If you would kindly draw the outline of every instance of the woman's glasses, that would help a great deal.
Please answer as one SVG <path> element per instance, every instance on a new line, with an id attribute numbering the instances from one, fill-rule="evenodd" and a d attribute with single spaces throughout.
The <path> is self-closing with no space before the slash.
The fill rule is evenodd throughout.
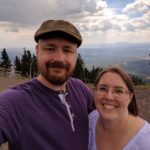
<path id="1" fill-rule="evenodd" d="M 120 98 L 126 96 L 124 95 L 131 93 L 129 91 L 121 87 L 117 87 L 119 86 L 115 87 L 111 90 L 111 91 L 114 97 Z M 110 90 L 110 88 L 106 85 L 98 85 L 98 86 L 94 88 L 94 91 L 98 94 L 102 96 L 106 96 Z"/>

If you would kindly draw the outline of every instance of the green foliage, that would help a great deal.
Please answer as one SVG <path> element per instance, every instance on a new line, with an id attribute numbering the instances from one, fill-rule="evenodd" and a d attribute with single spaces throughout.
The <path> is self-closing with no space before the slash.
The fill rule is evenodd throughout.
<path id="1" fill-rule="evenodd" d="M 33 77 L 37 76 L 38 72 L 37 64 L 37 60 L 35 55 L 33 55 L 31 59 L 32 60 L 30 66 L 30 78 L 34 78 Z"/>
<path id="2" fill-rule="evenodd" d="M 27 77 L 29 77 L 30 73 L 30 69 L 31 59 L 31 54 L 29 50 L 26 50 L 24 47 L 24 52 L 22 56 L 21 63 L 22 68 L 21 69 L 21 75 Z"/>
<path id="3" fill-rule="evenodd" d="M 85 67 L 84 61 L 81 56 L 82 55 L 78 54 L 77 59 L 76 65 L 73 75 L 73 77 L 80 78 L 78 79 L 84 80 L 85 79 L 84 70 L 84 65 Z"/>
<path id="4" fill-rule="evenodd" d="M 84 61 L 81 56 L 82 55 L 78 54 L 76 66 L 73 74 L 73 77 L 79 78 L 81 80 L 87 83 L 94 83 L 96 77 L 98 72 L 102 70 L 104 68 L 96 67 L 95 69 L 94 65 L 91 71 L 89 71 L 85 66 L 85 65 Z"/>
<path id="5" fill-rule="evenodd" d="M 6 75 L 6 73 L 11 71 L 11 65 L 12 67 L 11 61 L 5 48 L 4 48 L 1 53 L 1 56 L 0 67 L 3 67 L 4 69 L 4 75 Z"/>
<path id="6" fill-rule="evenodd" d="M 10 68 L 12 65 L 9 57 L 7 52 L 5 48 L 4 48 L 1 53 L 2 57 L 1 58 L 0 66 L 4 68 Z"/>
<path id="7" fill-rule="evenodd" d="M 14 61 L 15 69 L 16 71 L 20 71 L 21 73 L 22 66 L 21 65 L 21 61 L 19 57 L 17 56 L 16 56 Z"/>
<path id="8" fill-rule="evenodd" d="M 130 75 L 133 83 L 135 85 L 145 85 L 146 83 L 139 77 L 134 75 Z"/>
<path id="9" fill-rule="evenodd" d="M 20 59 L 17 55 L 15 58 L 14 63 L 14 67 L 15 71 L 19 71 L 23 77 L 29 77 L 31 78 L 37 76 L 38 72 L 37 65 L 37 60 L 35 55 L 31 55 L 31 54 L 30 50 L 25 50 L 27 49 L 23 48 L 23 54 L 21 58 Z M 89 83 L 94 83 L 95 80 L 98 73 L 104 69 L 100 67 L 96 67 L 96 68 L 93 66 L 91 71 L 88 70 L 85 66 L 84 60 L 82 58 L 80 54 L 78 54 L 77 59 L 77 61 L 76 66 L 74 71 L 73 76 L 74 77 L 78 78 L 85 82 L 91 84 Z M 5 48 L 4 48 L 1 53 L 0 62 L 0 67 L 3 67 L 5 70 L 5 74 L 8 73 L 6 72 L 11 70 L 12 64 Z M 136 85 L 143 85 L 147 84 L 139 77 L 134 75 L 131 75 L 132 80 L 135 86 Z"/>
<path id="10" fill-rule="evenodd" d="M 37 68 L 37 64 L 36 57 L 34 54 L 32 57 L 30 50 L 25 50 L 27 49 L 23 48 L 24 49 L 23 54 L 21 59 L 16 56 L 15 59 L 14 63 L 15 65 L 15 69 L 16 71 L 20 71 L 21 72 L 21 76 L 25 77 L 29 77 L 31 78 L 37 75 L 38 70 Z"/>
<path id="11" fill-rule="evenodd" d="M 99 72 L 103 70 L 103 68 L 97 67 L 96 68 L 93 66 L 91 71 L 90 76 L 91 83 L 94 83 L 97 76 Z"/>
<path id="12" fill-rule="evenodd" d="M 91 71 L 89 71 L 86 67 L 85 70 L 85 74 L 86 82 L 89 83 L 94 83 L 97 75 L 99 72 L 103 70 L 103 68 L 97 67 L 96 68 L 93 66 Z"/>

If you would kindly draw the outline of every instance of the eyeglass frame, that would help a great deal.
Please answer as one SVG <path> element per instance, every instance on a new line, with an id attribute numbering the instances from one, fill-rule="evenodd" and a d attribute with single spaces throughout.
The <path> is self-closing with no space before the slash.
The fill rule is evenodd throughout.
<path id="1" fill-rule="evenodd" d="M 128 90 L 124 89 L 124 88 L 119 86 L 115 86 L 113 90 L 111 90 L 111 94 L 112 93 L 114 97 L 121 98 L 125 96 L 126 94 L 130 94 L 131 92 Z M 104 84 L 100 85 L 97 85 L 99 86 L 94 87 L 93 90 L 94 92 L 98 92 L 98 94 L 102 96 L 106 96 L 110 90 L 110 87 L 106 85 L 102 85 Z M 101 90 L 101 92 L 99 88 L 100 88 L 100 86 L 101 86 L 101 88 L 102 88 L 106 88 L 102 91 L 102 89 Z"/>

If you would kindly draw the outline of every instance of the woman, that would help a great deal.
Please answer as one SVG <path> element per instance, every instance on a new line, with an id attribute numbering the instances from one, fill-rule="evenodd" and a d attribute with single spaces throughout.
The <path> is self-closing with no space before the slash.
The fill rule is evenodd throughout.
<path id="1" fill-rule="evenodd" d="M 95 84 L 95 103 L 97 110 L 93 111 L 89 116 L 89 150 L 150 150 L 150 124 L 138 116 L 138 110 L 134 90 L 131 80 L 129 76 L 125 71 L 120 68 L 116 67 L 111 67 L 104 70 L 97 76 Z"/>

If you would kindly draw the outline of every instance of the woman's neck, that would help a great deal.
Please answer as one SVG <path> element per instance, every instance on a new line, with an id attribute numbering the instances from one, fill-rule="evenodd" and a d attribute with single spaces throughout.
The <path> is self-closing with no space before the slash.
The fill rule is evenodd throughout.
<path id="1" fill-rule="evenodd" d="M 119 119 L 111 121 L 105 120 L 103 118 L 99 118 L 97 122 L 96 129 L 96 142 L 97 150 L 101 149 L 106 150 L 112 150 L 112 147 L 115 147 L 116 150 L 124 149 L 123 148 L 132 138 L 140 129 L 144 125 L 144 121 L 141 118 L 133 116 L 129 114 Z"/>
<path id="2" fill-rule="evenodd" d="M 131 115 L 129 115 L 128 113 L 126 114 L 120 118 L 119 118 L 116 120 L 106 120 L 102 118 L 99 118 L 98 123 L 100 128 L 105 132 L 111 133 L 111 134 L 113 133 L 118 134 L 119 131 L 119 133 L 123 131 L 127 128 L 127 127 L 130 120 Z"/>

